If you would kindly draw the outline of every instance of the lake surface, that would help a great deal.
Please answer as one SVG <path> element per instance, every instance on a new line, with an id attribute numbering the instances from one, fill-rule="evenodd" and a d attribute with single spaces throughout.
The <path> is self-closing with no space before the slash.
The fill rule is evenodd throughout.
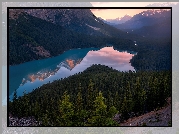
<path id="1" fill-rule="evenodd" d="M 9 66 L 9 98 L 12 99 L 13 93 L 16 88 L 17 90 L 17 96 L 22 96 L 24 91 L 26 91 L 26 93 L 30 92 L 34 89 L 43 85 L 49 82 L 53 82 L 55 80 L 67 77 L 76 73 L 84 71 L 85 69 L 89 67 L 93 64 L 100 64 L 109 66 L 120 71 L 128 71 L 130 70 L 135 71 L 135 69 L 133 68 L 129 62 L 136 53 L 134 52 L 130 52 L 119 50 L 121 51 L 114 50 L 113 47 L 104 47 L 102 48 L 97 48 L 75 49 L 67 51 L 62 54 L 58 56 L 46 59 L 27 62 L 22 64 L 13 66 Z"/>

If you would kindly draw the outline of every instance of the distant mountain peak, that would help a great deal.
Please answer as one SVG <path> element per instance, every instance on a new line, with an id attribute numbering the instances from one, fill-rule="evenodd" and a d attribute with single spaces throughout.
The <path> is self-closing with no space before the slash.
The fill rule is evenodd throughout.
<path id="1" fill-rule="evenodd" d="M 130 15 L 126 14 L 126 15 L 120 18 L 119 20 L 124 22 L 123 23 L 131 19 L 132 17 Z"/>
<path id="2" fill-rule="evenodd" d="M 106 19 L 105 21 L 109 22 L 109 25 L 110 23 L 114 25 L 119 24 L 120 24 L 124 23 L 132 18 L 132 17 L 127 14 L 126 15 L 122 17 L 118 17 L 115 19 Z"/>
<path id="3" fill-rule="evenodd" d="M 157 9 L 159 10 L 154 9 L 156 10 L 152 9 L 154 10 L 149 10 L 141 12 L 140 14 L 144 16 L 152 16 L 158 14 L 162 14 L 163 12 L 167 12 L 167 10 L 165 9 Z"/>

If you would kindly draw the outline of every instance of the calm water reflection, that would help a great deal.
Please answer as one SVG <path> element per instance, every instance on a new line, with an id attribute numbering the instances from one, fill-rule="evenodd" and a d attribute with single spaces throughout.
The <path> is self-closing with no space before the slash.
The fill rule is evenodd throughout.
<path id="1" fill-rule="evenodd" d="M 67 77 L 76 73 L 84 71 L 85 69 L 89 67 L 93 64 L 102 64 L 111 67 L 120 71 L 124 71 L 133 70 L 134 72 L 134 69 L 129 62 L 132 57 L 133 55 L 134 57 L 135 52 L 118 51 L 113 49 L 113 47 L 103 47 L 105 48 L 97 49 L 99 48 L 94 48 L 78 49 L 70 50 L 59 56 L 51 58 L 29 62 L 15 66 L 10 66 L 9 71 L 9 94 L 11 99 L 12 99 L 12 95 L 14 90 L 17 89 L 17 93 L 18 97 L 23 95 L 23 91 L 30 92 L 34 89 L 41 86 L 46 83 L 51 82 L 58 79 Z"/>

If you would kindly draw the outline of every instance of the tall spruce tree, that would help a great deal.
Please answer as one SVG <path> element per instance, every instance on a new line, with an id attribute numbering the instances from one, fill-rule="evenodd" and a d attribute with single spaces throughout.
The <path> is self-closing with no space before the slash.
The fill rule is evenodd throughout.
<path id="1" fill-rule="evenodd" d="M 60 106 L 60 112 L 61 120 L 60 124 L 61 122 L 60 126 L 72 126 L 73 124 L 74 109 L 74 106 L 72 102 L 70 102 L 70 97 L 65 90 L 63 97 L 62 96 L 62 100 Z"/>

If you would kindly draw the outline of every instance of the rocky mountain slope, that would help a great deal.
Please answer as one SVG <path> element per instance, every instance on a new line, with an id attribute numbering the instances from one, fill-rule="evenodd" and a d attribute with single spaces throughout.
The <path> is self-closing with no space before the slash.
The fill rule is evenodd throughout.
<path id="1" fill-rule="evenodd" d="M 158 10 L 150 10 L 144 11 L 140 13 L 135 15 L 128 21 L 122 24 L 115 25 L 116 28 L 124 30 L 127 29 L 133 29 L 133 30 L 141 28 L 144 26 L 152 26 L 152 25 L 160 23 L 166 21 L 170 20 L 171 22 L 171 10 L 166 10 L 160 9 Z"/>
<path id="2" fill-rule="evenodd" d="M 168 98 L 167 103 L 167 105 L 166 106 L 159 109 L 160 110 L 155 110 L 145 114 L 138 117 L 135 117 L 131 118 L 124 122 L 119 125 L 122 126 L 170 126 L 172 125 L 171 118 L 171 98 Z"/>
<path id="3" fill-rule="evenodd" d="M 126 37 L 126 33 L 106 24 L 99 19 L 94 16 L 89 9 L 29 9 L 9 9 L 9 45 L 10 65 L 18 64 L 29 61 L 34 60 L 55 56 L 61 54 L 65 51 L 76 48 L 100 47 L 109 44 L 117 45 L 117 47 L 122 46 L 129 49 L 131 44 L 133 48 L 133 42 L 130 38 L 135 36 L 129 34 Z"/>
<path id="4" fill-rule="evenodd" d="M 110 36 L 123 37 L 123 33 L 124 34 L 126 33 L 121 31 L 113 27 L 106 24 L 94 15 L 90 10 L 91 9 L 13 9 L 9 11 L 12 12 L 16 12 L 17 16 L 21 13 L 24 12 L 30 15 L 52 23 L 58 25 L 76 32 L 85 34 L 103 36 Z M 10 17 L 12 18 L 17 18 L 15 17 L 11 17 L 12 16 L 10 12 Z"/>
<path id="5" fill-rule="evenodd" d="M 171 28 L 172 30 L 171 25 L 171 20 L 168 20 L 164 21 L 160 23 L 155 24 L 151 26 L 145 26 L 139 29 L 134 30 L 130 30 L 129 32 L 140 35 L 144 37 L 151 37 L 155 38 L 166 37 L 171 37 Z"/>
<path id="6" fill-rule="evenodd" d="M 120 18 L 119 17 L 115 19 L 106 19 L 107 24 L 114 25 L 120 24 L 124 23 L 132 18 L 131 16 L 127 15 L 124 16 Z"/>
<path id="7" fill-rule="evenodd" d="M 130 33 L 134 34 L 139 35 L 142 37 L 157 38 L 163 38 L 170 37 L 171 35 L 171 11 L 169 10 L 164 10 L 160 9 L 162 10 L 152 10 L 144 11 L 138 14 L 133 16 L 130 20 L 122 24 L 115 25 L 114 27 L 115 27 L 122 30 L 127 32 Z"/>

